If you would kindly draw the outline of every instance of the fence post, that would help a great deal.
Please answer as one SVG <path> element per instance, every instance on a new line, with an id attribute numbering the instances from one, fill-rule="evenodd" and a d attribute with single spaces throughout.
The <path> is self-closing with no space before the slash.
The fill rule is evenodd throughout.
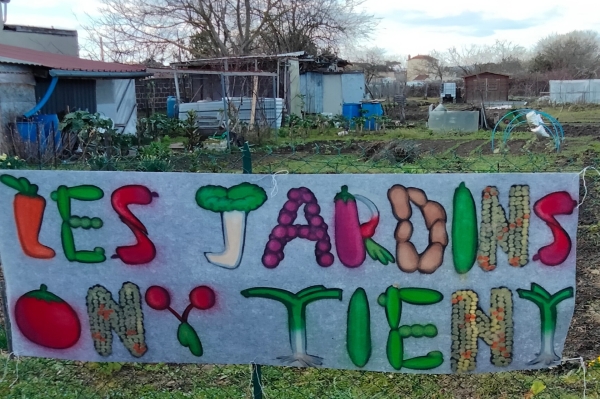
<path id="1" fill-rule="evenodd" d="M 262 385 L 261 381 L 262 375 L 261 366 L 257 364 L 252 363 L 252 399 L 263 399 Z"/>
<path id="2" fill-rule="evenodd" d="M 251 369 L 252 399 L 263 399 L 261 377 L 262 379 L 262 375 L 261 366 L 252 362 Z M 244 144 L 242 151 L 243 155 L 242 159 L 243 165 L 243 174 L 252 174 L 252 163 L 251 154 L 248 142 L 246 141 Z"/>
<path id="3" fill-rule="evenodd" d="M 7 344 L 7 349 L 8 353 L 12 355 L 13 349 L 12 343 L 11 326 L 11 322 L 9 317 L 8 306 L 8 302 L 6 292 L 6 285 L 3 280 L 0 284 L 0 293 L 2 304 L 2 310 L 4 313 L 4 329 L 6 334 Z M 9 359 L 13 357 L 9 354 Z"/>
<path id="4" fill-rule="evenodd" d="M 244 144 L 242 151 L 243 155 L 242 160 L 243 166 L 242 164 L 244 174 L 252 174 L 252 163 L 251 154 L 248 142 L 246 141 Z"/>

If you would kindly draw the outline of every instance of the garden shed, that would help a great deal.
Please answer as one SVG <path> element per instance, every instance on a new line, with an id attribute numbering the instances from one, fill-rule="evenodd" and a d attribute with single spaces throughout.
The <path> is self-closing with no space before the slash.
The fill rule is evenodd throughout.
<path id="1" fill-rule="evenodd" d="M 484 103 L 504 101 L 508 101 L 508 97 L 510 76 L 503 74 L 488 72 L 482 72 L 464 77 L 465 87 L 465 101 L 469 103 L 478 104 L 484 102 Z"/>
<path id="2" fill-rule="evenodd" d="M 58 114 L 79 109 L 91 112 L 99 112 L 112 119 L 118 131 L 126 133 L 136 133 L 137 110 L 134 79 L 149 76 L 144 67 L 87 60 L 72 56 L 47 53 L 39 51 L 0 44 L 0 126 L 9 123 L 22 116 L 30 117 L 37 113 L 48 114 Z"/>
<path id="3" fill-rule="evenodd" d="M 307 72 L 300 75 L 300 90 L 303 100 L 303 111 L 310 114 L 329 113 L 337 115 L 342 113 L 342 108 L 344 103 L 349 103 L 354 104 L 359 103 L 364 99 L 365 79 L 363 72 L 317 72 Z"/>

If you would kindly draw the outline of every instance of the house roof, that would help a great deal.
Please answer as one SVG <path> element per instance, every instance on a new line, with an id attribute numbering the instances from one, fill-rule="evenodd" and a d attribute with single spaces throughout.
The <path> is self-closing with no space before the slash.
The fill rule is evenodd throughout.
<path id="1" fill-rule="evenodd" d="M 77 37 L 77 30 L 58 29 L 41 27 L 21 25 L 11 25 L 5 24 L 2 30 L 7 31 L 35 33 L 49 35 L 64 36 Z"/>
<path id="2" fill-rule="evenodd" d="M 69 71 L 102 72 L 144 72 L 146 67 L 137 65 L 129 65 L 88 60 L 66 55 L 49 53 L 45 52 L 0 44 L 0 62 L 6 63 L 45 67 L 45 68 Z"/>
<path id="3" fill-rule="evenodd" d="M 481 72 L 464 76 L 464 78 L 467 78 L 485 74 L 498 75 L 496 76 L 510 77 L 510 75 L 499 73 L 491 72 L 487 71 L 483 71 Z"/>
<path id="4" fill-rule="evenodd" d="M 427 74 L 419 74 L 412 80 L 417 81 L 423 81 L 429 78 L 429 75 Z"/>
<path id="5" fill-rule="evenodd" d="M 415 60 L 415 59 L 419 60 L 419 59 L 431 61 L 435 61 L 436 59 L 433 57 L 426 55 L 419 55 L 412 57 L 408 60 Z"/>

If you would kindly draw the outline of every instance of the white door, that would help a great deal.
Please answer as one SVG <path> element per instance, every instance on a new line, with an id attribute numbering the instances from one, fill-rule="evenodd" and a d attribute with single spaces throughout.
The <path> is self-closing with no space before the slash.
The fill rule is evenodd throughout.
<path id="1" fill-rule="evenodd" d="M 338 115 L 342 113 L 342 74 L 323 74 L 323 113 L 330 113 L 334 115 Z"/>

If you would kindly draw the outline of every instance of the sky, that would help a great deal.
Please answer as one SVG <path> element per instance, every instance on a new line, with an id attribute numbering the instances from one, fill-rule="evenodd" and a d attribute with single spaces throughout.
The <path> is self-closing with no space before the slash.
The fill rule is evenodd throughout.
<path id="1" fill-rule="evenodd" d="M 528 0 L 520 2 L 457 0 L 448 1 L 436 0 L 410 2 L 395 0 L 366 0 L 364 4 L 366 11 L 376 16 L 380 20 L 370 40 L 363 45 L 383 47 L 390 55 L 409 55 L 426 54 L 432 50 L 443 51 L 453 46 L 460 47 L 475 44 L 493 44 L 496 39 L 509 41 L 529 48 L 542 38 L 554 33 L 564 33 L 578 29 L 600 30 L 600 14 L 586 6 L 588 0 Z M 85 39 L 79 24 L 87 20 L 86 13 L 94 15 L 98 4 L 95 0 L 12 0 L 8 6 L 8 23 L 74 29 L 80 29 L 80 41 Z"/>

